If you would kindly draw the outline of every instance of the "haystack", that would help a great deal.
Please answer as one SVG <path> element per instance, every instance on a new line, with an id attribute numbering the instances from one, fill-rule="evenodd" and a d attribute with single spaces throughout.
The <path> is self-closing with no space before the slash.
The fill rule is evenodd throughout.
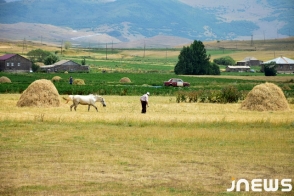
<path id="1" fill-rule="evenodd" d="M 60 97 L 58 92 L 56 88 L 53 83 L 49 80 L 41 79 L 42 80 L 37 80 L 32 83 L 28 87 L 22 94 L 17 104 L 18 107 L 59 107 L 60 105 Z"/>
<path id="2" fill-rule="evenodd" d="M 250 91 L 241 105 L 241 109 L 247 110 L 264 111 L 279 111 L 288 110 L 290 109 L 287 101 L 283 92 L 280 87 L 272 83 L 265 83 L 256 86 Z"/>
<path id="3" fill-rule="evenodd" d="M 0 83 L 11 83 L 11 81 L 8 77 L 4 76 L 3 76 L 1 77 L 0 78 Z"/>
<path id="4" fill-rule="evenodd" d="M 52 82 L 58 82 L 63 79 L 59 76 L 55 76 L 52 78 Z"/>
<path id="5" fill-rule="evenodd" d="M 122 78 L 121 78 L 119 82 L 122 83 L 131 83 L 131 81 L 128 77 L 124 77 Z"/>
<path id="6" fill-rule="evenodd" d="M 84 80 L 80 79 L 74 79 L 73 84 L 76 85 L 85 85 L 85 84 Z"/>

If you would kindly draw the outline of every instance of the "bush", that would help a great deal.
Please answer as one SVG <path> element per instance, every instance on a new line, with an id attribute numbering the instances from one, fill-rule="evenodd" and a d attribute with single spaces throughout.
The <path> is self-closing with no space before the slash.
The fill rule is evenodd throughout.
<path id="1" fill-rule="evenodd" d="M 267 64 L 264 64 L 264 70 L 265 76 L 275 76 L 277 75 L 276 64 L 275 62 L 271 62 Z"/>
<path id="2" fill-rule="evenodd" d="M 224 56 L 226 57 L 217 58 L 213 60 L 213 62 L 219 65 L 234 65 L 235 63 L 235 61 L 232 57 L 228 56 Z"/>
<path id="3" fill-rule="evenodd" d="M 221 102 L 224 103 L 231 103 L 238 102 L 239 98 L 241 95 L 238 90 L 235 86 L 229 85 L 231 86 L 228 86 L 224 87 L 221 91 L 220 98 L 221 96 Z"/>
<path id="4" fill-rule="evenodd" d="M 246 96 L 244 94 L 239 92 L 237 88 L 235 86 L 229 85 L 231 86 L 224 87 L 221 91 L 219 90 L 204 90 L 185 92 L 187 91 L 178 91 L 176 95 L 176 101 L 177 103 L 184 102 L 193 102 L 210 103 L 232 103 L 236 102 L 244 96 Z"/>

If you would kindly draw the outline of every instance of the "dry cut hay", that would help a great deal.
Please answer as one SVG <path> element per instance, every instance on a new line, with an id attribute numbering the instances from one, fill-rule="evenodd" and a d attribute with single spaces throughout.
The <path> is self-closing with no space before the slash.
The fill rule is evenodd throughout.
<path id="1" fill-rule="evenodd" d="M 28 87 L 22 94 L 17 104 L 18 107 L 59 107 L 60 105 L 60 97 L 58 92 L 56 88 L 53 83 L 49 80 L 41 79 L 42 80 L 37 80 L 32 83 Z"/>
<path id="2" fill-rule="evenodd" d="M 131 83 L 131 81 L 128 77 L 124 77 L 122 78 L 121 78 L 119 82 L 122 83 Z"/>
<path id="3" fill-rule="evenodd" d="M 280 87 L 272 83 L 266 83 L 255 86 L 251 91 L 250 91 L 241 105 L 241 109 L 247 110 L 262 111 L 279 111 L 290 110 L 290 108 L 283 92 Z"/>
<path id="4" fill-rule="evenodd" d="M 8 77 L 4 76 L 3 76 L 1 77 L 0 78 L 0 83 L 11 83 L 11 81 Z"/>
<path id="5" fill-rule="evenodd" d="M 52 78 L 52 82 L 58 82 L 63 79 L 59 76 L 55 76 Z"/>
<path id="6" fill-rule="evenodd" d="M 73 84 L 76 85 L 85 85 L 85 84 L 84 80 L 80 79 L 74 79 Z"/>

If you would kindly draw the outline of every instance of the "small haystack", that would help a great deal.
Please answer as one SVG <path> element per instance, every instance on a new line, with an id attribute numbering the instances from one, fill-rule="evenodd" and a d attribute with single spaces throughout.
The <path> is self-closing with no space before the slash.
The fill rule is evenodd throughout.
<path id="1" fill-rule="evenodd" d="M 128 77 L 124 77 L 122 78 L 121 78 L 119 82 L 122 83 L 131 83 L 131 81 Z"/>
<path id="2" fill-rule="evenodd" d="M 60 105 L 60 99 L 59 94 L 56 88 L 53 83 L 49 80 L 41 79 L 42 80 L 37 80 L 32 83 L 28 87 L 22 94 L 17 104 L 18 107 L 59 107 Z"/>
<path id="3" fill-rule="evenodd" d="M 55 76 L 52 78 L 52 82 L 58 82 L 62 80 L 63 79 L 59 76 Z"/>
<path id="4" fill-rule="evenodd" d="M 11 81 L 8 77 L 4 76 L 3 76 L 1 77 L 0 78 L 0 83 L 11 83 Z"/>
<path id="5" fill-rule="evenodd" d="M 80 79 L 74 79 L 73 84 L 76 85 L 85 85 L 85 84 L 84 80 Z"/>
<path id="6" fill-rule="evenodd" d="M 241 109 L 247 110 L 264 111 L 278 111 L 288 110 L 290 109 L 287 101 L 281 88 L 276 85 L 272 83 L 264 83 L 266 84 L 261 84 L 254 87 L 248 94 L 246 98 L 242 103 L 241 105 Z"/>

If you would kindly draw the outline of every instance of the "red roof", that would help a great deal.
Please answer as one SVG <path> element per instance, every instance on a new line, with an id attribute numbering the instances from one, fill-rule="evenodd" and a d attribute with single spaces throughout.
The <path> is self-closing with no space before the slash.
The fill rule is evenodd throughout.
<path id="1" fill-rule="evenodd" d="M 0 56 L 0 60 L 6 60 L 16 55 L 17 54 L 4 54 L 6 55 Z"/>

